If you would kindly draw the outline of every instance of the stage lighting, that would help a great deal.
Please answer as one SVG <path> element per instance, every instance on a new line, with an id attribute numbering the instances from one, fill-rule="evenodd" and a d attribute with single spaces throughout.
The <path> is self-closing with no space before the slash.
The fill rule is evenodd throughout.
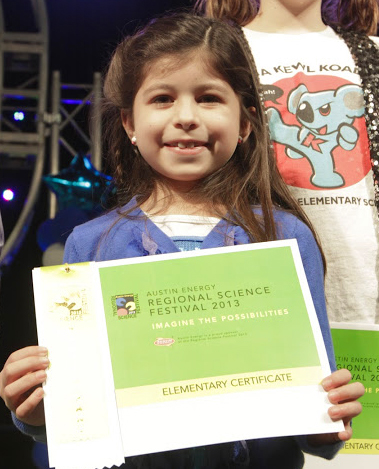
<path id="1" fill-rule="evenodd" d="M 8 202 L 13 200 L 15 195 L 13 191 L 14 190 L 9 189 L 5 189 L 2 193 L 2 197 L 4 200 Z"/>
<path id="2" fill-rule="evenodd" d="M 14 111 L 13 117 L 15 121 L 23 121 L 25 119 L 25 115 L 24 112 L 20 111 L 16 111 L 15 113 Z"/>

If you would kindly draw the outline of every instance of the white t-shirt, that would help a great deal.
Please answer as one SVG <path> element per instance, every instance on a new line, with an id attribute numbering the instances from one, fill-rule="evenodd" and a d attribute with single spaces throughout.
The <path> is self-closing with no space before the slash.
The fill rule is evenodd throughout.
<path id="1" fill-rule="evenodd" d="M 180 251 L 200 250 L 204 239 L 218 223 L 220 219 L 212 217 L 172 214 L 171 215 L 153 216 L 149 215 L 150 220 L 157 225 L 160 230 L 170 237 Z"/>
<path id="2" fill-rule="evenodd" d="M 373 176 L 371 168 L 362 92 L 358 73 L 348 48 L 332 29 L 327 27 L 323 32 L 296 35 L 288 34 L 260 33 L 244 28 L 244 32 L 252 51 L 263 88 L 270 126 L 271 137 L 273 141 L 279 169 L 284 179 L 312 222 L 320 238 L 327 260 L 326 292 L 329 320 L 339 322 L 379 323 L 378 279 L 379 271 L 378 241 L 379 235 L 378 213 L 374 203 Z M 379 38 L 372 39 L 379 45 Z"/>
<path id="3" fill-rule="evenodd" d="M 169 237 L 184 237 L 191 238 L 196 237 L 201 238 L 205 238 L 209 233 L 218 223 L 221 219 L 214 217 L 210 217 L 190 215 L 175 215 L 162 215 L 156 216 L 149 215 L 150 220 L 154 223 Z"/>

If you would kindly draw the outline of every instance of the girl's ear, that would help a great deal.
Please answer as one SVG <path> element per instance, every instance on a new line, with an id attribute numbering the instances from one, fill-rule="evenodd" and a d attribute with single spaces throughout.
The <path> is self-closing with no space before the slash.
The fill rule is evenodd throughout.
<path id="1" fill-rule="evenodd" d="M 243 143 L 246 141 L 250 134 L 252 130 L 252 125 L 250 121 L 245 117 L 244 117 L 241 123 L 240 128 L 240 136 L 242 137 L 242 141 Z M 248 110 L 253 116 L 256 112 L 256 108 L 254 107 L 249 107 Z"/>
<path id="2" fill-rule="evenodd" d="M 132 120 L 132 118 L 129 113 L 125 110 L 121 110 L 121 117 L 122 125 L 125 131 L 129 138 L 131 140 L 134 135 L 134 128 Z"/>

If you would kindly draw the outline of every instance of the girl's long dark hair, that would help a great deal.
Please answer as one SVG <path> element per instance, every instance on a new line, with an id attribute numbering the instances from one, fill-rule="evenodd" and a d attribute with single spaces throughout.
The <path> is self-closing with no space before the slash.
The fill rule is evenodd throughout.
<path id="1" fill-rule="evenodd" d="M 104 132 L 109 160 L 118 192 L 118 203 L 120 207 L 135 195 L 139 206 L 153 194 L 159 176 L 151 169 L 131 144 L 122 126 L 121 110 L 132 117 L 134 98 L 152 63 L 163 57 L 171 56 L 184 61 L 194 52 L 200 54 L 213 70 L 229 84 L 239 98 L 241 105 L 241 125 L 249 121 L 252 128 L 250 135 L 246 142 L 238 146 L 234 154 L 224 166 L 198 183 L 189 195 L 207 202 L 216 216 L 225 217 L 219 210 L 220 205 L 226 209 L 229 221 L 242 227 L 253 241 L 259 242 L 277 239 L 278 234 L 273 215 L 273 207 L 291 212 L 306 223 L 313 230 L 307 218 L 290 193 L 279 174 L 270 141 L 268 125 L 261 100 L 259 83 L 256 72 L 248 55 L 249 51 L 240 28 L 229 25 L 222 21 L 184 13 L 154 20 L 146 28 L 123 40 L 115 50 L 105 77 Z M 262 215 L 256 215 L 252 210 L 252 206 L 261 206 Z M 257 110 L 254 114 L 249 111 L 252 106 Z"/>
<path id="2" fill-rule="evenodd" d="M 322 0 L 322 16 L 324 23 L 333 27 L 339 26 L 345 29 L 373 35 L 377 34 L 379 11 L 378 0 Z M 242 26 L 244 26 L 253 20 L 259 10 L 260 0 L 197 0 L 195 4 L 195 10 L 204 13 L 208 16 L 225 20 L 225 19 L 233 21 Z"/>

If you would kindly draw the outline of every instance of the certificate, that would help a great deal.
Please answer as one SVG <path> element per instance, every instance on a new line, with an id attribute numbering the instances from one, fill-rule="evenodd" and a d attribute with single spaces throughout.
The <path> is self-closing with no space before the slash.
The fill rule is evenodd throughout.
<path id="1" fill-rule="evenodd" d="M 110 440 L 113 453 L 130 456 L 245 439 L 341 431 L 342 422 L 332 422 L 326 413 L 330 403 L 319 382 L 331 372 L 296 240 L 271 242 L 111 261 L 34 269 L 34 281 L 39 342 L 49 348 L 51 365 L 46 386 L 46 418 L 49 447 L 53 447 L 53 461 L 56 467 L 72 467 L 67 451 L 67 445 L 79 452 L 86 446 L 92 450 L 88 467 L 103 467 Z M 76 456 L 84 468 L 85 456 Z M 63 432 L 58 415 L 68 429 Z M 62 338 L 71 343 L 62 349 Z M 98 453 L 102 462 L 94 463 Z M 66 399 L 62 401 L 62 385 Z M 74 378 L 67 380 L 70 371 Z"/>
<path id="2" fill-rule="evenodd" d="M 352 381 L 360 381 L 365 387 L 365 395 L 359 400 L 362 404 L 362 413 L 353 419 L 353 438 L 346 442 L 340 453 L 355 454 L 364 454 L 379 455 L 379 325 L 340 323 L 331 323 L 332 334 L 338 368 L 347 368 L 352 373 Z"/>

